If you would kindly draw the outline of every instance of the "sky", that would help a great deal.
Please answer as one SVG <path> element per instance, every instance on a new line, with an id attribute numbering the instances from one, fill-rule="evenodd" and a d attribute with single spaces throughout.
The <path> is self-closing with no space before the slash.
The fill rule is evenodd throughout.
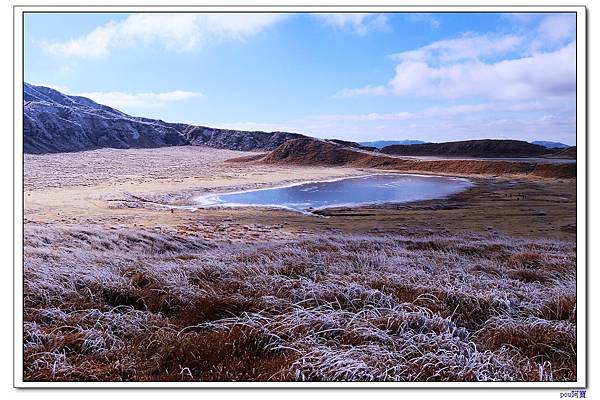
<path id="1" fill-rule="evenodd" d="M 359 141 L 415 139 L 434 142 L 489 138 L 556 141 L 575 145 L 575 60 L 575 14 L 525 13 L 512 14 L 490 13 L 290 14 L 262 13 L 234 14 L 205 13 L 139 14 L 75 13 L 66 14 L 26 13 L 24 29 L 24 75 L 27 83 L 52 87 L 67 94 L 81 95 L 133 115 L 221 128 L 297 132 L 318 137 Z"/>

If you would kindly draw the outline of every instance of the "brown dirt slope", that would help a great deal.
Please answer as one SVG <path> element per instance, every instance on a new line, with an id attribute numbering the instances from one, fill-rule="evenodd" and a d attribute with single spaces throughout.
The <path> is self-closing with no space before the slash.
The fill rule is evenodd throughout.
<path id="1" fill-rule="evenodd" d="M 576 159 L 577 157 L 577 149 L 575 145 L 571 147 L 564 149 L 562 149 L 559 151 L 547 157 L 549 157 L 549 158 L 570 159 Z"/>
<path id="2" fill-rule="evenodd" d="M 556 164 L 529 162 L 494 160 L 420 160 L 396 158 L 384 155 L 358 151 L 328 142 L 305 138 L 288 141 L 260 159 L 255 158 L 237 161 L 255 161 L 268 164 L 287 164 L 321 166 L 327 165 L 390 169 L 405 171 L 413 171 L 443 173 L 497 175 L 508 174 L 530 175 L 551 178 L 576 178 L 576 164 Z"/>

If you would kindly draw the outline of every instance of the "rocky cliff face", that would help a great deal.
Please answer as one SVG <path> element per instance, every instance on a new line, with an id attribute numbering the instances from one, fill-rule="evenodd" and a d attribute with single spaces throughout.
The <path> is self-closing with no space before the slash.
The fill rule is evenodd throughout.
<path id="1" fill-rule="evenodd" d="M 120 111 L 79 96 L 69 96 L 50 88 L 24 83 L 24 153 L 47 153 L 80 151 L 107 147 L 114 148 L 149 148 L 182 145 L 202 145 L 218 148 L 247 151 L 254 150 L 272 150 L 288 140 L 305 137 L 299 134 L 283 132 L 251 132 L 220 129 L 177 123 L 169 123 L 159 120 L 130 116 Z"/>
<path id="2" fill-rule="evenodd" d="M 306 137 L 300 134 L 284 132 L 243 131 L 211 128 L 200 126 L 187 126 L 182 132 L 187 141 L 192 145 L 203 145 L 214 148 L 231 149 L 244 151 L 259 150 L 273 150 L 288 140 Z"/>

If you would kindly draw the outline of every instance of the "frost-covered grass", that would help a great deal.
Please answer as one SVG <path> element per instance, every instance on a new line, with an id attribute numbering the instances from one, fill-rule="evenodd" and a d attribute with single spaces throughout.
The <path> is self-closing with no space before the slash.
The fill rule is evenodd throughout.
<path id="1" fill-rule="evenodd" d="M 37 190 L 51 188 L 80 187 L 90 187 L 101 184 L 125 184 L 130 185 L 139 184 L 150 180 L 183 179 L 193 177 L 207 178 L 224 172 L 235 173 L 244 169 L 248 170 L 248 166 L 223 165 L 225 160 L 249 154 L 244 152 L 193 146 L 176 146 L 157 149 L 102 149 L 70 153 L 36 154 L 26 154 L 24 165 L 24 182 L 26 190 Z"/>
<path id="2" fill-rule="evenodd" d="M 523 240 L 500 236 L 424 234 L 408 236 L 316 236 L 297 240 L 215 247 L 194 236 L 138 230 L 87 228 L 25 224 L 25 380 L 41 380 L 187 380 L 220 381 L 242 380 L 365 381 L 502 381 L 575 380 L 576 366 L 575 243 L 544 240 Z"/>

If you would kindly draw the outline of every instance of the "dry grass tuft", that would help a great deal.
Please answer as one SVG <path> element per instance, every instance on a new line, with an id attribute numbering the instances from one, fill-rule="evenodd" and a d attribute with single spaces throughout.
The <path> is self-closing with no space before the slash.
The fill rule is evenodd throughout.
<path id="1" fill-rule="evenodd" d="M 161 331 L 151 337 L 151 344 L 147 350 L 153 354 L 149 361 L 148 378 L 152 380 L 171 381 L 175 380 L 230 381 L 262 381 L 284 377 L 287 370 L 294 359 L 294 354 L 284 350 L 274 350 L 270 348 L 272 340 L 269 334 L 259 329 L 243 326 L 234 326 L 230 328 L 205 331 L 181 333 L 170 331 Z"/>
<path id="2" fill-rule="evenodd" d="M 544 263 L 543 256 L 542 254 L 528 251 L 526 252 L 519 252 L 509 257 L 508 263 L 513 266 L 519 268 L 534 269 L 538 269 L 542 267 Z"/>
<path id="3" fill-rule="evenodd" d="M 477 342 L 487 349 L 495 350 L 510 346 L 516 348 L 522 354 L 531 359 L 535 360 L 538 365 L 543 366 L 547 365 L 552 366 L 552 380 L 571 380 L 576 372 L 576 334 L 574 325 L 564 321 L 556 322 L 533 318 L 519 320 L 495 319 L 489 322 L 486 326 L 477 336 Z"/>

